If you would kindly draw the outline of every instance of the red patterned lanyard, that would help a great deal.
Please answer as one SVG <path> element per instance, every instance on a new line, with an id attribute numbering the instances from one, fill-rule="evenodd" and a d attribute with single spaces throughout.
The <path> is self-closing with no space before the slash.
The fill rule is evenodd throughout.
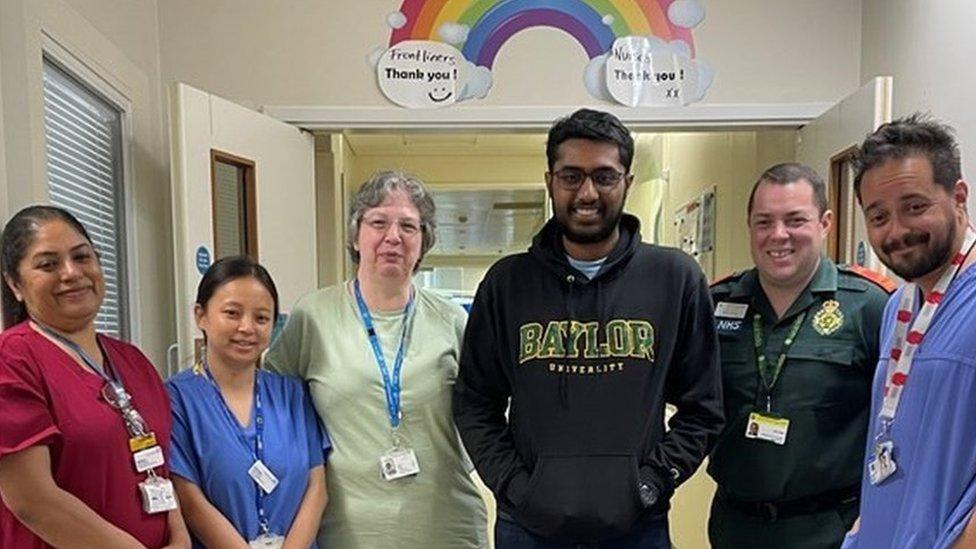
<path id="1" fill-rule="evenodd" d="M 917 285 L 913 283 L 907 284 L 900 297 L 893 343 L 887 369 L 882 407 L 879 415 L 883 423 L 888 424 L 894 420 L 900 400 L 911 370 L 914 355 L 924 338 L 930 326 L 936 310 L 949 286 L 976 242 L 976 234 L 972 227 L 967 227 L 964 242 L 961 249 L 953 258 L 949 266 L 927 296 L 917 316 L 913 319 L 913 313 L 917 291 Z"/>

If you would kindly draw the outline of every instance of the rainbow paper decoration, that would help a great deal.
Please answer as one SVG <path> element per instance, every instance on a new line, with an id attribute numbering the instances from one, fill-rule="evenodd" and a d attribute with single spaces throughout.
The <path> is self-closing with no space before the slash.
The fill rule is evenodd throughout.
<path id="1" fill-rule="evenodd" d="M 467 60 L 476 65 L 491 68 L 500 48 L 513 36 L 522 30 L 534 27 L 549 27 L 559 29 L 571 35 L 584 49 L 591 59 L 608 52 L 616 38 L 633 35 L 644 36 L 655 36 L 665 41 L 681 40 L 687 44 L 694 57 L 694 44 L 690 29 L 676 26 L 667 17 L 668 8 L 674 0 L 404 0 L 399 11 L 406 17 L 406 24 L 391 32 L 390 46 L 406 40 L 424 40 L 443 41 L 437 32 L 444 23 L 453 23 L 466 26 L 469 30 L 466 40 L 457 46 Z"/>

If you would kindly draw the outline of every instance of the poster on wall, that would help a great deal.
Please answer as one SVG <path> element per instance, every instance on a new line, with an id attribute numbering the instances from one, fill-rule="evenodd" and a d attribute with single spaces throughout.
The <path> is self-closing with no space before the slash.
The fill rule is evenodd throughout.
<path id="1" fill-rule="evenodd" d="M 712 187 L 704 191 L 698 196 L 679 207 L 676 212 L 674 219 L 679 249 L 692 256 L 699 264 L 708 279 L 714 278 L 715 210 L 715 189 Z"/>
<path id="2" fill-rule="evenodd" d="M 711 66 L 697 55 L 692 30 L 704 21 L 705 11 L 702 0 L 403 0 L 398 10 L 388 14 L 385 21 L 391 32 L 386 46 L 377 46 L 366 59 L 375 70 L 381 91 L 393 103 L 408 108 L 437 108 L 487 97 L 493 85 L 493 68 L 497 56 L 508 40 L 525 29 L 543 27 L 569 34 L 586 53 L 589 61 L 581 68 L 582 84 L 593 98 L 632 107 L 686 105 L 703 99 L 715 76 Z M 540 62 L 535 57 L 523 60 L 528 64 Z"/>

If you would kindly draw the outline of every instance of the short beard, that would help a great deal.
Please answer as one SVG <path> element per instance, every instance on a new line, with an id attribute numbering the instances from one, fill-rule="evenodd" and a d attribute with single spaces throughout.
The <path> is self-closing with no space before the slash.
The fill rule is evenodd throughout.
<path id="1" fill-rule="evenodd" d="M 603 242 L 611 236 L 618 226 L 623 214 L 623 208 L 621 207 L 613 218 L 609 219 L 599 230 L 593 233 L 581 233 L 571 230 L 570 226 L 557 217 L 557 222 L 564 237 L 571 242 L 578 244 L 591 244 Z"/>
<path id="2" fill-rule="evenodd" d="M 914 262 L 902 265 L 894 265 L 885 263 L 893 272 L 906 281 L 915 280 L 948 264 L 954 254 L 953 245 L 956 239 L 957 226 L 951 218 L 947 224 L 947 238 L 929 254 Z M 890 256 L 891 252 L 901 248 L 900 246 L 892 250 L 890 245 L 885 245 L 883 251 Z M 912 240 L 910 235 L 904 240 Z"/>

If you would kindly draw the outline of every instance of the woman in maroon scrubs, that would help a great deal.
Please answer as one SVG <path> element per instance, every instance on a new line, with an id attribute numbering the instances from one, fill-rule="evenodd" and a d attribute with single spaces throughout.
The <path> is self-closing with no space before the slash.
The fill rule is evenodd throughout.
<path id="1" fill-rule="evenodd" d="M 5 225 L 0 243 L 0 269 L 3 275 L 2 302 L 4 328 L 0 340 L 0 547 L 32 548 L 68 546 L 85 547 L 189 547 L 189 539 L 168 480 L 170 416 L 167 394 L 153 366 L 136 347 L 96 332 L 95 317 L 105 296 L 105 284 L 98 256 L 84 227 L 69 212 L 50 206 L 32 206 L 18 212 Z"/>

